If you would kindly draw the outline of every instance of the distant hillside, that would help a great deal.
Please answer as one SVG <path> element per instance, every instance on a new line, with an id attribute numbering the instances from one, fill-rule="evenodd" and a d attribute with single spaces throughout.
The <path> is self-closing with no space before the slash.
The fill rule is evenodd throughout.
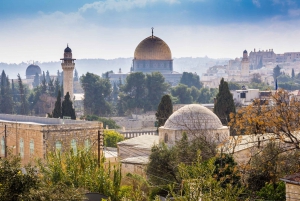
<path id="1" fill-rule="evenodd" d="M 107 71 L 113 70 L 114 72 L 118 72 L 119 68 L 121 68 L 123 72 L 129 72 L 132 64 L 132 58 L 117 58 L 108 60 L 102 59 L 79 59 L 74 62 L 76 63 L 75 67 L 80 75 L 90 72 L 100 75 Z M 227 64 L 228 59 L 213 59 L 206 57 L 201 57 L 195 58 L 187 57 L 185 58 L 174 58 L 174 62 L 173 66 L 175 71 L 180 72 L 185 72 L 183 71 L 191 72 L 195 72 L 199 75 L 206 71 L 206 69 L 217 64 L 222 65 Z M 25 78 L 26 69 L 29 64 L 24 62 L 19 64 L 14 64 L 0 63 L 0 71 L 5 70 L 6 74 L 11 78 L 17 78 L 17 74 L 20 73 L 21 77 Z M 35 62 L 35 64 L 39 65 L 43 72 L 49 70 L 51 75 L 57 75 L 57 70 L 62 71 L 60 61 L 54 62 Z"/>

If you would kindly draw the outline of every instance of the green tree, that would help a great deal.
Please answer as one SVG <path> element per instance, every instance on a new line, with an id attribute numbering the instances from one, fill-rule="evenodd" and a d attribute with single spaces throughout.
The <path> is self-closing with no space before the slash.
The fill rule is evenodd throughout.
<path id="1" fill-rule="evenodd" d="M 193 97 L 192 99 L 191 93 L 191 89 L 189 89 L 187 85 L 181 84 L 180 84 L 175 87 L 171 89 L 171 92 L 172 96 L 177 97 L 179 101 L 180 104 L 188 104 L 192 103 Z"/>
<path id="2" fill-rule="evenodd" d="M 230 90 L 239 90 L 243 87 L 241 85 L 235 82 L 228 82 L 229 91 Z"/>
<path id="3" fill-rule="evenodd" d="M 112 99 L 114 103 L 117 103 L 118 102 L 118 98 L 119 90 L 116 83 L 114 82 L 113 86 L 112 95 Z"/>
<path id="4" fill-rule="evenodd" d="M 92 149 L 79 149 L 75 154 L 71 148 L 70 150 L 62 153 L 58 151 L 54 152 L 48 154 L 45 161 L 39 161 L 38 167 L 40 172 L 43 176 L 42 178 L 44 183 L 48 184 L 49 187 L 55 186 L 61 184 L 65 184 L 68 188 L 83 189 L 89 192 L 97 192 L 105 195 L 109 197 L 111 201 L 117 201 L 121 200 L 124 196 L 121 191 L 121 182 L 122 178 L 120 166 L 116 165 L 113 169 L 110 165 L 107 167 L 104 166 L 104 158 L 102 158 L 99 166 L 97 158 Z"/>
<path id="5" fill-rule="evenodd" d="M 277 81 L 283 83 L 288 82 L 292 82 L 293 81 L 291 77 L 290 76 L 285 74 L 282 74 L 277 77 Z"/>
<path id="6" fill-rule="evenodd" d="M 72 118 L 70 119 L 76 120 L 75 109 L 73 108 L 73 104 L 71 100 L 70 101 L 70 96 L 68 91 L 67 94 L 66 94 L 62 103 L 62 116 L 60 117 L 68 116 Z"/>
<path id="7" fill-rule="evenodd" d="M 47 93 L 47 83 L 44 71 L 43 70 L 42 81 L 41 80 L 42 88 L 42 94 L 45 93 Z"/>
<path id="8" fill-rule="evenodd" d="M 163 126 L 168 118 L 170 117 L 173 112 L 173 106 L 171 98 L 169 95 L 164 95 L 161 99 L 161 100 L 158 106 L 156 114 L 155 114 L 157 122 L 158 122 L 158 127 Z"/>
<path id="9" fill-rule="evenodd" d="M 190 87 L 194 86 L 198 89 L 199 89 L 203 86 L 202 85 L 200 82 L 200 77 L 196 74 L 185 72 L 183 72 L 183 74 L 180 80 L 180 83 L 186 85 L 190 88 Z"/>
<path id="10" fill-rule="evenodd" d="M 130 109 L 140 108 L 144 108 L 145 104 L 145 101 L 147 97 L 146 82 L 146 76 L 141 72 L 134 72 L 136 73 L 132 73 L 126 77 L 126 80 L 125 85 L 122 86 L 121 90 L 124 94 L 124 99 L 126 103 L 127 108 Z"/>
<path id="11" fill-rule="evenodd" d="M 40 78 L 37 72 L 34 77 L 33 86 L 34 87 L 36 87 L 40 85 Z"/>
<path id="12" fill-rule="evenodd" d="M 26 98 L 26 93 L 25 88 L 22 82 L 22 80 L 20 74 L 18 74 L 18 78 L 19 92 L 21 104 L 20 105 L 20 114 L 25 115 L 29 114 L 28 113 L 28 102 Z"/>
<path id="13" fill-rule="evenodd" d="M 105 117 L 99 117 L 96 115 L 88 115 L 80 118 L 83 119 L 84 119 L 88 121 L 99 121 L 103 123 L 103 126 L 105 129 L 107 125 L 109 129 L 118 129 L 120 128 L 113 119 L 103 118 Z"/>
<path id="14" fill-rule="evenodd" d="M 228 201 L 237 200 L 243 192 L 244 190 L 243 188 L 235 186 L 228 184 L 224 187 L 223 187 L 221 182 L 216 180 L 214 177 L 215 164 L 215 158 L 212 158 L 204 162 L 200 156 L 200 153 L 197 153 L 197 161 L 191 164 L 187 164 L 181 163 L 178 168 L 179 174 L 183 181 L 181 186 L 180 184 L 180 189 L 177 193 L 172 190 L 172 195 L 174 200 L 177 201 L 204 200 L 202 201 L 217 200 L 221 200 Z M 175 187 L 174 183 L 172 187 Z"/>
<path id="15" fill-rule="evenodd" d="M 228 83 L 222 78 L 220 82 L 219 89 L 219 91 L 216 98 L 216 102 L 214 106 L 214 112 L 220 119 L 223 124 L 227 124 L 230 120 L 229 116 L 231 112 L 232 113 L 235 113 L 235 105 L 233 100 L 233 96 L 230 92 L 228 87 Z"/>
<path id="16" fill-rule="evenodd" d="M 252 75 L 251 82 L 257 83 L 261 83 L 262 82 L 261 77 L 262 76 L 258 73 L 255 73 Z"/>
<path id="17" fill-rule="evenodd" d="M 107 79 L 101 78 L 97 75 L 89 72 L 81 77 L 81 81 L 82 87 L 84 91 L 84 98 L 83 102 L 84 106 L 85 114 L 92 114 L 100 116 L 111 114 L 112 110 L 111 106 L 107 100 L 110 95 L 112 90 L 110 81 Z"/>
<path id="18" fill-rule="evenodd" d="M 49 84 L 50 80 L 51 80 L 49 71 L 47 69 L 46 74 L 46 75 L 45 79 L 47 84 Z"/>
<path id="19" fill-rule="evenodd" d="M 293 67 L 292 69 L 291 78 L 294 79 L 295 77 L 295 72 Z"/>
<path id="20" fill-rule="evenodd" d="M 0 112 L 3 113 L 7 114 L 11 114 L 13 110 L 13 105 L 12 92 L 10 86 L 10 82 L 3 69 L 1 76 L 1 85 L 0 106 Z"/>
<path id="21" fill-rule="evenodd" d="M 37 189 L 39 181 L 38 179 L 37 172 L 31 167 L 21 168 L 20 158 L 16 157 L 10 157 L 6 158 L 0 159 L 0 200 L 28 200 L 31 189 Z M 22 173 L 26 170 L 26 174 Z"/>
<path id="22" fill-rule="evenodd" d="M 200 93 L 200 91 L 195 87 L 193 86 L 189 89 L 191 89 L 191 95 L 193 99 L 194 103 L 195 102 L 198 100 Z"/>
<path id="23" fill-rule="evenodd" d="M 147 110 L 155 110 L 160 101 L 161 97 L 165 94 L 166 94 L 170 86 L 169 84 L 165 82 L 165 78 L 163 76 L 160 72 L 153 72 L 150 74 L 146 74 L 146 80 L 147 96 L 146 100 L 148 101 L 148 105 L 147 103 L 144 108 Z"/>
<path id="24" fill-rule="evenodd" d="M 260 198 L 266 200 L 286 200 L 285 183 L 281 181 L 274 184 L 272 183 L 266 183 L 264 187 L 257 193 Z"/>
<path id="25" fill-rule="evenodd" d="M 281 69 L 278 65 L 273 69 L 273 73 L 274 83 L 276 81 L 277 77 L 281 75 L 281 71 L 280 73 Z"/>
<path id="26" fill-rule="evenodd" d="M 60 86 L 58 78 L 57 77 L 54 83 L 54 95 L 57 96 L 58 92 L 59 90 L 60 92 Z"/>
<path id="27" fill-rule="evenodd" d="M 75 69 L 74 74 L 74 81 L 79 81 L 77 69 Z"/>
<path id="28" fill-rule="evenodd" d="M 55 97 L 56 96 L 55 92 L 54 81 L 55 80 L 51 79 L 50 80 L 48 83 L 48 92 L 50 96 Z"/>
<path id="29" fill-rule="evenodd" d="M 210 100 L 211 96 L 209 88 L 204 87 L 206 88 L 201 88 L 199 92 L 199 95 L 197 101 L 199 103 L 210 103 Z"/>
<path id="30" fill-rule="evenodd" d="M 121 134 L 115 131 L 111 130 L 104 130 L 104 145 L 107 147 L 117 147 L 117 143 L 124 140 L 124 136 Z"/>
<path id="31" fill-rule="evenodd" d="M 55 107 L 52 113 L 52 117 L 55 118 L 61 118 L 63 116 L 62 113 L 62 109 L 61 96 L 61 92 L 59 91 L 58 90 L 57 99 L 55 103 Z"/>

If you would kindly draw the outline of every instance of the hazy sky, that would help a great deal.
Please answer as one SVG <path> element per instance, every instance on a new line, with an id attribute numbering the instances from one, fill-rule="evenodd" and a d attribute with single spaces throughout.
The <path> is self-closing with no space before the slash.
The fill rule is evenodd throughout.
<path id="1" fill-rule="evenodd" d="M 74 57 L 79 59 L 84 58 L 103 58 L 108 59 L 122 57 L 132 57 L 136 47 L 141 40 L 151 35 L 151 27 L 155 27 L 154 34 L 164 40 L 171 48 L 173 57 L 201 57 L 206 56 L 214 58 L 233 58 L 242 56 L 242 52 L 245 48 L 249 52 L 255 48 L 264 50 L 273 48 L 276 54 L 291 51 L 300 51 L 300 2 L 296 0 L 104 0 L 100 1 L 86 0 L 0 0 L 0 62 L 18 63 L 32 60 L 41 61 L 58 61 L 63 55 L 63 51 L 67 43 L 72 48 Z"/>

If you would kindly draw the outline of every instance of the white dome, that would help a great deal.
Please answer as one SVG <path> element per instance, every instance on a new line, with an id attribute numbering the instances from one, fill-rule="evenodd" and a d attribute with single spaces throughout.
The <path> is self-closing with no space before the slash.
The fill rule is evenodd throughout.
<path id="1" fill-rule="evenodd" d="M 192 130 L 217 129 L 222 128 L 223 126 L 219 118 L 212 111 L 205 107 L 199 104 L 191 104 L 183 107 L 176 111 L 169 117 L 164 126 L 164 128 L 175 130 Z"/>

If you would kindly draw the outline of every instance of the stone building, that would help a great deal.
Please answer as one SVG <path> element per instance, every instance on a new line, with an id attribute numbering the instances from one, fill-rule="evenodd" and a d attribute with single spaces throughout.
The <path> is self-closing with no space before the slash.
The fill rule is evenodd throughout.
<path id="1" fill-rule="evenodd" d="M 7 143 L 7 150 L 16 155 L 20 155 L 22 164 L 26 164 L 30 162 L 34 162 L 34 159 L 39 158 L 45 158 L 47 152 L 56 150 L 58 149 L 62 151 L 69 150 L 71 147 L 75 152 L 78 147 L 92 147 L 96 149 L 98 136 L 98 132 L 103 133 L 103 123 L 86 121 L 59 119 L 17 115 L 0 114 L 0 157 L 5 157 L 5 140 Z M 4 139 L 6 134 L 6 140 Z"/>
<path id="2" fill-rule="evenodd" d="M 60 59 L 62 61 L 61 65 L 63 70 L 63 84 L 64 94 L 65 96 L 68 91 L 70 95 L 70 99 L 73 100 L 73 72 L 75 67 L 75 63 L 73 62 L 77 59 L 72 58 L 72 50 L 67 46 L 64 51 L 64 58 Z"/>
<path id="3" fill-rule="evenodd" d="M 295 174 L 287 176 L 284 178 L 280 179 L 280 180 L 285 182 L 286 194 L 286 201 L 290 201 L 299 200 L 300 192 L 300 173 L 295 173 Z"/>
<path id="4" fill-rule="evenodd" d="M 41 69 L 38 65 L 32 64 L 28 66 L 26 70 L 26 79 L 34 79 L 34 77 L 36 74 L 36 73 L 40 76 L 42 73 Z"/>

